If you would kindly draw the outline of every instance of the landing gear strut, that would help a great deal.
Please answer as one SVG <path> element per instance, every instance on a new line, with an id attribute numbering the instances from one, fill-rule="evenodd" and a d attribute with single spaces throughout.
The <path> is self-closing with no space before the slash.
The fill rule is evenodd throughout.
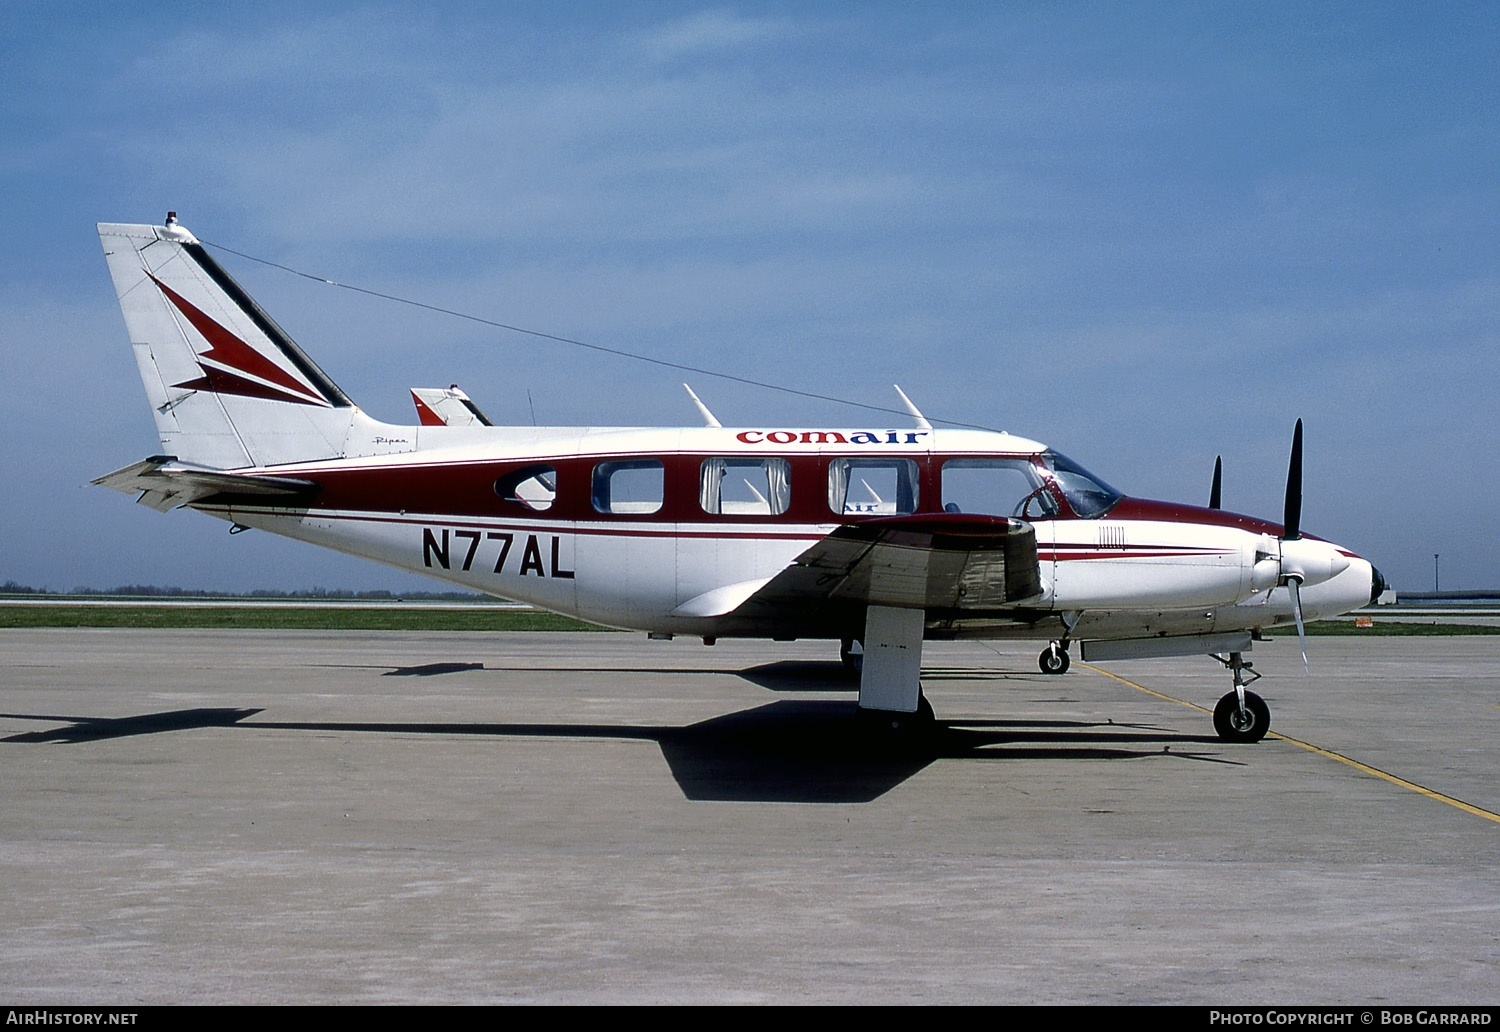
<path id="1" fill-rule="evenodd" d="M 1253 743 L 1261 740 L 1269 729 L 1270 711 L 1263 698 L 1245 688 L 1261 676 L 1239 652 L 1232 652 L 1228 657 L 1214 656 L 1232 670 L 1234 679 L 1234 690 L 1223 696 L 1215 707 L 1213 721 L 1216 733 L 1224 742 Z"/>
<path id="2" fill-rule="evenodd" d="M 878 740 L 899 743 L 904 747 L 918 743 L 929 737 L 935 725 L 934 711 L 921 689 L 920 668 L 925 622 L 924 610 L 871 605 L 867 608 L 858 703 L 860 723 L 876 734 Z M 852 642 L 841 654 L 853 654 Z"/>
<path id="3" fill-rule="evenodd" d="M 862 673 L 864 652 L 862 640 L 857 639 L 842 639 L 840 650 L 840 659 L 847 673 L 857 677 Z"/>
<path id="4" fill-rule="evenodd" d="M 1070 659 L 1065 642 L 1053 641 L 1048 647 L 1041 652 L 1038 658 L 1038 663 L 1040 671 L 1045 674 L 1063 674 L 1069 669 Z"/>
<path id="5" fill-rule="evenodd" d="M 1063 637 L 1051 641 L 1049 645 L 1038 657 L 1038 665 L 1041 673 L 1051 675 L 1060 675 L 1066 673 L 1070 666 L 1069 645 L 1073 634 L 1082 615 L 1080 611 L 1070 611 L 1060 614 L 1064 632 Z"/>

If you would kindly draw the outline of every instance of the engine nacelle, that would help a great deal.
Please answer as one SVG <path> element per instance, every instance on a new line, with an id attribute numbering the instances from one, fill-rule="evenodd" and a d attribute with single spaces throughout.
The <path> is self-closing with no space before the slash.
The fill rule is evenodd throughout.
<path id="1" fill-rule="evenodd" d="M 1297 579 L 1304 585 L 1314 585 L 1329 581 L 1348 568 L 1350 564 L 1349 558 L 1336 547 L 1326 542 L 1303 538 L 1280 541 L 1280 572 L 1282 580 Z"/>

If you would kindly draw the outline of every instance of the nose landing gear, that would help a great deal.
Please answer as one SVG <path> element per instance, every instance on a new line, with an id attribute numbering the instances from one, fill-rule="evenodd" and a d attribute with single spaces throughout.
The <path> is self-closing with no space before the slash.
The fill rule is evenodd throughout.
<path id="1" fill-rule="evenodd" d="M 1058 675 L 1065 673 L 1070 667 L 1070 658 L 1065 644 L 1054 640 L 1048 647 L 1041 652 L 1038 658 L 1039 669 L 1043 674 Z"/>
<path id="2" fill-rule="evenodd" d="M 1268 730 L 1270 717 L 1268 705 L 1256 693 L 1244 691 L 1243 707 L 1237 692 L 1229 692 L 1220 699 L 1214 710 L 1213 721 L 1216 732 L 1225 742 L 1244 743 L 1253 743 L 1263 738 Z"/>
<path id="3" fill-rule="evenodd" d="M 1216 705 L 1213 716 L 1214 730 L 1223 741 L 1236 743 L 1251 743 L 1260 741 L 1268 732 L 1270 720 L 1269 707 L 1258 694 L 1246 690 L 1246 686 L 1260 677 L 1249 662 L 1244 661 L 1242 653 L 1233 651 L 1227 657 L 1215 655 L 1216 659 L 1232 670 L 1234 679 L 1234 690 L 1223 696 Z"/>

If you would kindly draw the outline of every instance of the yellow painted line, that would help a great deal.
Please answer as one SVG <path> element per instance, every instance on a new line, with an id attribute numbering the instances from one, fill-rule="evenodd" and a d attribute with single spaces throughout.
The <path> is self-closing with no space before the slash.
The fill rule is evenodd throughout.
<path id="1" fill-rule="evenodd" d="M 1266 736 L 1283 741 L 1318 755 L 1349 766 L 1364 773 L 1492 822 L 1500 823 L 1500 814 L 1428 788 L 1333 751 L 1269 730 Z M 1148 688 L 1114 673 L 1089 664 L 1079 664 L 1087 669 L 1159 699 L 1192 708 L 1206 714 L 1212 715 L 1211 709 Z"/>

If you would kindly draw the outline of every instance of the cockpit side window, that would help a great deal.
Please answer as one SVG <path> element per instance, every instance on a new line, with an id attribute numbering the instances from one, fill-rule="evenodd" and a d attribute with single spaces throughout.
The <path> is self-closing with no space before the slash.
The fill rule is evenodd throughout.
<path id="1" fill-rule="evenodd" d="M 1053 480 L 1076 515 L 1083 518 L 1096 518 L 1108 512 L 1123 497 L 1120 492 L 1089 472 L 1072 460 L 1058 452 L 1049 450 L 1043 454 L 1042 459 L 1051 472 Z"/>
<path id="2" fill-rule="evenodd" d="M 1036 464 L 1029 458 L 976 457 L 948 459 L 943 465 L 941 473 L 942 502 L 944 511 L 1030 518 L 1049 518 L 1057 514 L 1057 504 Z"/>

